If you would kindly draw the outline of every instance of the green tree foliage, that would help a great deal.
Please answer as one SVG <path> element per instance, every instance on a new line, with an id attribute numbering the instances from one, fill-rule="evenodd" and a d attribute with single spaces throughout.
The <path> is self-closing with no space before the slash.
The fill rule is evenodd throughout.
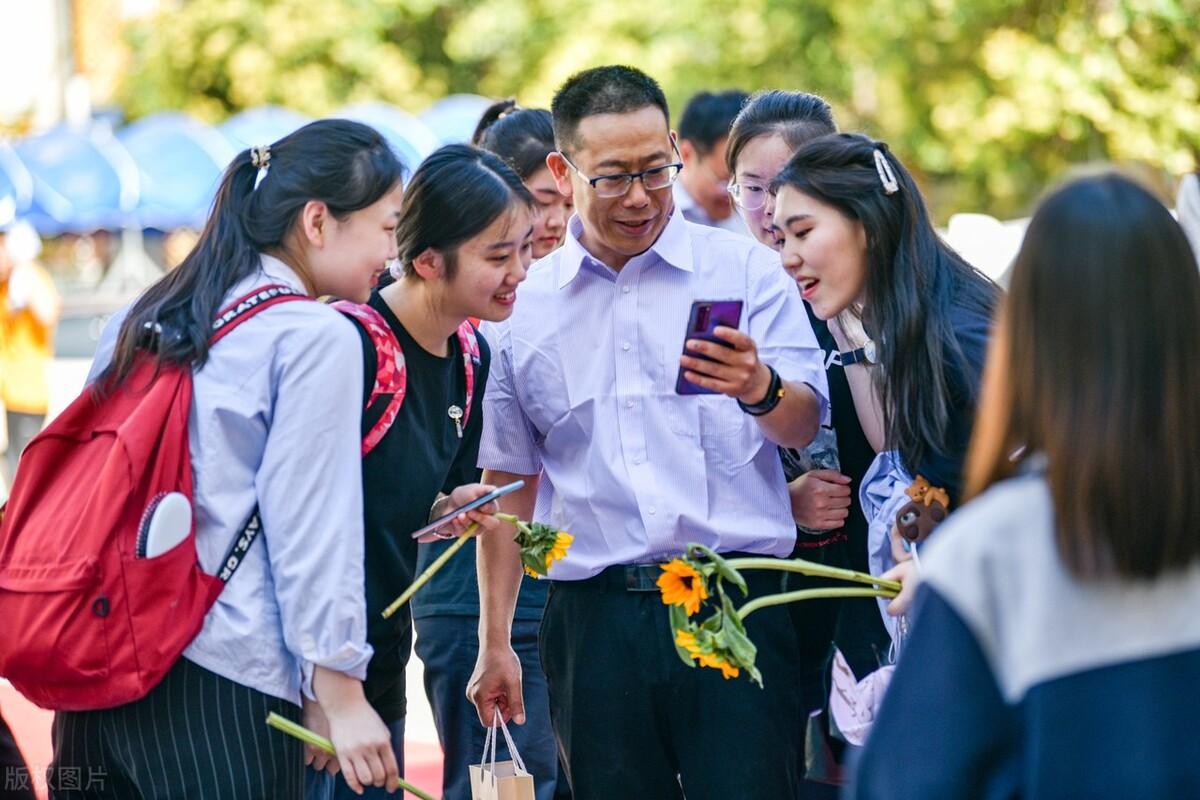
<path id="1" fill-rule="evenodd" d="M 1006 215 L 1023 212 L 1044 186 L 1077 162 L 1138 160 L 1175 175 L 1194 167 L 1200 138 L 1200 0 L 928 0 L 918 3 L 863 0 L 471 0 L 191 0 L 128 31 L 134 61 L 121 95 L 126 109 L 134 117 L 166 108 L 182 108 L 212 122 L 255 104 L 278 103 L 318 116 L 349 102 L 378 98 L 415 111 L 452 91 L 517 96 L 526 104 L 547 104 L 555 87 L 576 70 L 601 63 L 627 63 L 644 68 L 662 82 L 676 108 L 696 89 L 792 87 L 821 93 L 834 103 L 842 126 L 884 138 L 929 187 L 939 217 L 964 208 Z"/>

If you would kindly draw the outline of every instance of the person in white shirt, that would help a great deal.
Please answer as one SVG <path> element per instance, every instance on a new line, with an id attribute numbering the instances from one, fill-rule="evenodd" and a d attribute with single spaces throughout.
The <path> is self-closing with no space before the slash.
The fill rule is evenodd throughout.
<path id="1" fill-rule="evenodd" d="M 577 204 L 564 245 L 533 266 L 508 320 L 483 326 L 495 357 L 485 396 L 480 458 L 486 482 L 523 479 L 527 486 L 500 502 L 504 509 L 529 519 L 540 481 L 550 481 L 555 497 L 547 522 L 575 536 L 568 556 L 555 565 L 539 638 L 553 725 L 574 800 L 621 798 L 795 798 L 797 787 L 795 754 L 801 709 L 798 674 L 799 647 L 786 610 L 770 607 L 746 622 L 765 689 L 728 671 L 685 667 L 669 640 L 668 610 L 655 583 L 665 562 L 696 541 L 724 553 L 788 556 L 797 538 L 776 445 L 806 446 L 828 413 L 824 362 L 793 281 L 779 268 L 778 254 L 745 236 L 688 222 L 674 206 L 669 189 L 679 172 L 665 95 L 652 78 L 629 67 L 609 66 L 585 71 L 567 80 L 551 104 L 557 145 L 547 161 L 561 188 L 569 188 Z M 504 536 L 487 536 L 477 542 L 481 609 L 479 661 L 468 690 L 483 720 L 526 719 L 520 663 L 511 646 L 512 620 L 522 572 L 517 547 Z M 717 327 L 714 334 L 729 346 L 688 340 L 687 347 L 712 361 L 682 355 L 693 300 L 740 300 L 745 310 L 737 327 Z M 751 596 L 779 590 L 779 580 L 749 576 Z M 684 379 L 712 391 L 699 397 L 676 391 L 681 366 Z"/>
<path id="2" fill-rule="evenodd" d="M 687 221 L 744 234 L 749 233 L 740 216 L 736 213 L 728 191 L 730 172 L 726 165 L 726 149 L 731 125 L 748 98 L 747 93 L 735 89 L 719 93 L 701 92 L 690 98 L 683 111 L 678 126 L 678 143 L 680 158 L 684 167 L 673 187 L 674 201 Z"/>

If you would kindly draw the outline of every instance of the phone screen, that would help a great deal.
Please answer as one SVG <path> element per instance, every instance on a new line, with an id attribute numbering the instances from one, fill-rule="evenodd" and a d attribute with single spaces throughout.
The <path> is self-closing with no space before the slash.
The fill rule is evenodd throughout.
<path id="1" fill-rule="evenodd" d="M 730 346 L 724 341 L 714 335 L 715 328 L 722 326 L 735 329 L 739 328 L 743 307 L 743 300 L 727 300 L 705 301 L 698 300 L 693 302 L 684 339 L 685 345 L 681 352 L 690 356 L 707 360 L 704 355 L 686 350 L 686 340 L 699 339 L 715 342 L 724 346 Z M 676 393 L 683 395 L 714 394 L 712 390 L 693 384 L 684 377 L 684 368 L 680 366 L 675 389 Z"/>

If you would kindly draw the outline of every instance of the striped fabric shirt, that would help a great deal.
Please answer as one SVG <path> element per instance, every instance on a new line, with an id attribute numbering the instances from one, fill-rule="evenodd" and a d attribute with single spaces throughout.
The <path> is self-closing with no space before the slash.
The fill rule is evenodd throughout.
<path id="1" fill-rule="evenodd" d="M 364 679 L 372 650 L 367 643 L 364 586 L 364 547 L 360 436 L 363 372 L 361 346 L 352 324 L 334 309 L 316 302 L 291 302 L 266 310 L 241 325 L 212 349 L 205 364 L 194 375 L 189 441 L 194 477 L 196 542 L 201 568 L 213 575 L 257 503 L 263 528 L 206 618 L 201 632 L 184 653 L 185 658 L 219 675 L 269 695 L 299 703 L 302 683 L 308 691 L 314 663 Z M 263 255 L 261 270 L 235 286 L 227 295 L 227 303 L 262 285 L 281 283 L 303 291 L 303 283 L 282 261 Z M 101 336 L 89 383 L 109 364 L 126 309 L 112 317 Z"/>
<path id="2" fill-rule="evenodd" d="M 821 399 L 823 419 L 828 420 L 827 388 L 822 356 L 795 285 L 780 268 L 777 254 L 744 236 L 687 222 L 678 208 L 655 244 L 616 272 L 587 253 L 580 243 L 581 221 L 573 217 L 564 246 L 535 264 L 519 291 L 513 315 L 505 322 L 483 326 L 494 356 L 486 396 L 479 466 L 524 475 L 545 474 L 555 488 L 546 521 L 569 530 L 576 538 L 566 559 L 553 565 L 551 579 L 582 580 L 611 565 L 650 562 L 680 553 L 690 541 L 721 549 L 787 556 L 796 540 L 786 485 L 776 448 L 732 398 L 718 395 L 682 396 L 674 391 L 690 307 L 694 300 L 743 300 L 742 330 L 756 341 L 760 357 L 786 380 L 808 383 Z"/>

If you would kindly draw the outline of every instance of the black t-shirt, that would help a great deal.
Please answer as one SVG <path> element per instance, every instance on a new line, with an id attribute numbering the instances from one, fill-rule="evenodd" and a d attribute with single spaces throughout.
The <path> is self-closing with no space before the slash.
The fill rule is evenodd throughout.
<path id="1" fill-rule="evenodd" d="M 438 494 L 478 480 L 477 460 L 482 423 L 482 401 L 491 357 L 486 341 L 479 336 L 480 362 L 475 368 L 473 405 L 461 439 L 448 411 L 451 406 L 465 406 L 466 382 L 462 351 L 456 335 L 449 338 L 449 355 L 441 357 L 428 353 L 412 338 L 376 291 L 368 301 L 390 325 L 404 354 L 407 376 L 405 400 L 387 433 L 363 461 L 365 541 L 365 563 L 368 639 L 374 650 L 364 688 L 368 699 L 386 723 L 405 715 L 404 670 L 411 650 L 412 632 L 411 612 L 407 606 L 385 621 L 380 613 L 416 578 L 417 544 L 410 535 L 425 524 Z M 368 333 L 356 324 L 362 341 L 364 362 L 364 401 L 369 397 L 377 367 L 376 351 Z M 364 413 L 363 428 L 365 434 L 381 413 L 385 398 L 378 399 L 376 407 Z"/>

